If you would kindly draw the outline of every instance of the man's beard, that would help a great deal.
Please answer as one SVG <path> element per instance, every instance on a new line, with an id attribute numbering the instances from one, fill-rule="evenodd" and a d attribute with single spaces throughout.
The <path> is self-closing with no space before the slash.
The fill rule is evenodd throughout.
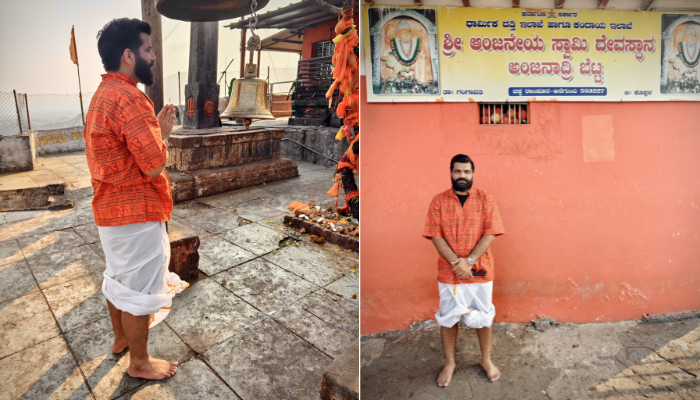
<path id="1" fill-rule="evenodd" d="M 463 178 L 461 178 L 457 180 L 452 179 L 452 185 L 454 190 L 458 192 L 463 192 L 467 191 L 472 188 L 473 183 L 473 179 L 471 180 L 467 180 Z"/>
<path id="2" fill-rule="evenodd" d="M 136 63 L 134 73 L 145 86 L 149 86 L 153 85 L 155 79 L 153 70 L 152 69 L 155 63 L 153 60 L 149 65 L 145 59 L 144 60 L 139 54 L 136 59 Z"/>

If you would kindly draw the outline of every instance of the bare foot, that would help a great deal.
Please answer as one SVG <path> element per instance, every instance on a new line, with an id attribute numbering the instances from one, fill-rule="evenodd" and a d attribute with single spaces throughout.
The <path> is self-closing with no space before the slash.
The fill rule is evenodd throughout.
<path id="1" fill-rule="evenodd" d="M 484 369 L 488 377 L 491 382 L 494 382 L 499 379 L 501 374 L 498 368 L 494 365 L 490 359 L 486 360 L 482 360 L 481 365 Z"/>
<path id="2" fill-rule="evenodd" d="M 452 377 L 456 365 L 453 361 L 453 363 L 446 363 L 445 366 L 439 375 L 437 381 L 438 386 L 443 387 L 448 387 Z"/>
<path id="3" fill-rule="evenodd" d="M 127 344 L 126 338 L 123 338 L 119 340 L 115 339 L 115 340 L 112 347 L 112 351 L 117 354 L 122 353 L 128 346 L 128 342 Z"/>
<path id="4" fill-rule="evenodd" d="M 136 367 L 132 362 L 127 370 L 129 375 L 133 377 L 155 380 L 164 379 L 174 375 L 177 371 L 178 362 L 170 362 L 165 360 L 155 359 L 149 357 L 148 361 Z"/>

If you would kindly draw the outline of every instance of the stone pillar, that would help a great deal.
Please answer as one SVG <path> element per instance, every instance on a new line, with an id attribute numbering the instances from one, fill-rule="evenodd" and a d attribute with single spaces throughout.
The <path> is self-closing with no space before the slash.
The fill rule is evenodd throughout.
<path id="1" fill-rule="evenodd" d="M 156 61 L 153 68 L 155 80 L 152 86 L 147 86 L 145 91 L 154 104 L 154 109 L 156 116 L 164 106 L 163 79 L 163 68 L 164 58 L 162 50 L 162 32 L 161 15 L 156 9 L 156 0 L 142 0 L 142 20 L 148 23 L 151 27 L 151 33 L 150 38 L 152 47 L 156 57 Z"/>
<path id="2" fill-rule="evenodd" d="M 202 129 L 220 126 L 219 113 L 218 109 L 219 93 L 219 86 L 216 82 L 216 75 L 218 48 L 218 22 L 191 22 L 191 35 L 188 83 L 185 87 L 185 104 L 183 124 L 183 128 Z"/>

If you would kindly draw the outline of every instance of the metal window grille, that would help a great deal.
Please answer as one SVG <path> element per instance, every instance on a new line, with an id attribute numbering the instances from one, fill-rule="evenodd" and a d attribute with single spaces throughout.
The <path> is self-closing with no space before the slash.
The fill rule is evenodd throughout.
<path id="1" fill-rule="evenodd" d="M 322 41 L 314 43 L 314 57 L 316 58 L 321 57 L 332 56 L 333 54 L 335 44 L 331 41 Z"/>
<path id="2" fill-rule="evenodd" d="M 482 103 L 479 107 L 479 116 L 480 124 L 489 125 L 497 125 L 510 124 L 514 125 L 521 124 L 529 124 L 528 105 L 527 103 Z"/>

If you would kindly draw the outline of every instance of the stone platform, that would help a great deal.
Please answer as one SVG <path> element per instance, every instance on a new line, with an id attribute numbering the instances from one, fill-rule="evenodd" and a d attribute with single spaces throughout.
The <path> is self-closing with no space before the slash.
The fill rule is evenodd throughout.
<path id="1" fill-rule="evenodd" d="M 280 158 L 281 139 L 284 135 L 284 130 L 275 128 L 254 128 L 249 130 L 236 126 L 226 126 L 209 129 L 175 129 L 169 139 L 169 150 L 166 165 L 175 203 L 275 181 L 298 176 L 298 169 L 295 161 Z"/>
<path id="2" fill-rule="evenodd" d="M 264 184 L 274 181 L 298 176 L 298 168 L 295 161 L 287 159 L 277 159 L 255 162 L 243 165 L 228 166 L 190 172 L 179 172 L 168 170 L 167 172 L 171 182 L 173 201 L 175 203 L 213 195 L 229 191 Z"/>
<path id="3" fill-rule="evenodd" d="M 284 129 L 256 129 L 246 130 L 240 127 L 228 127 L 210 128 L 208 129 L 174 129 L 169 139 L 168 158 L 166 166 L 169 170 L 190 172 L 219 167 L 236 165 L 265 160 L 280 159 L 280 140 L 284 135 Z"/>

